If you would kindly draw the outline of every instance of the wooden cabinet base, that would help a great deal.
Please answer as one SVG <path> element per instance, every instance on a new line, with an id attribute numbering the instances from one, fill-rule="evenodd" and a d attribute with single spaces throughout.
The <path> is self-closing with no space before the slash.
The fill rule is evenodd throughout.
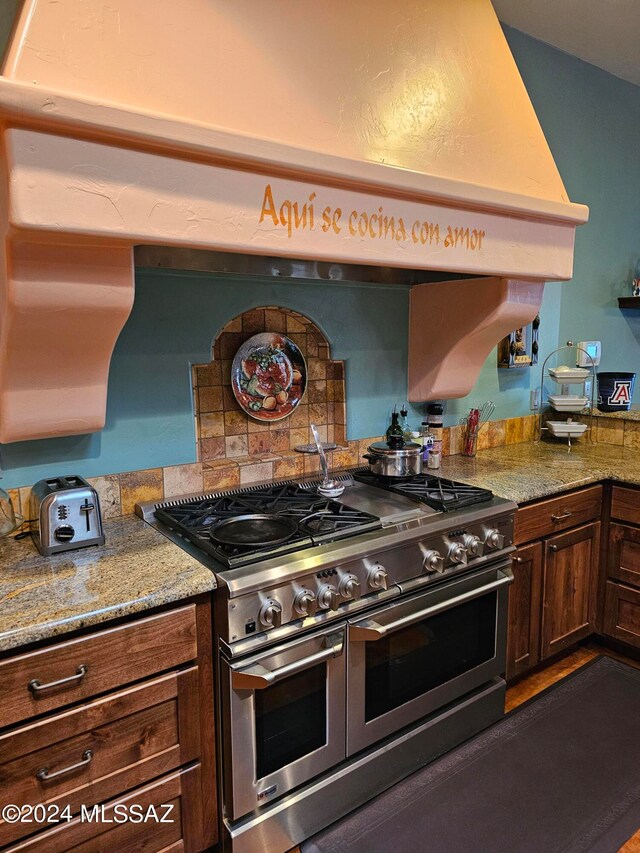
<path id="1" fill-rule="evenodd" d="M 604 625 L 604 630 L 607 635 L 632 646 L 640 649 L 640 590 L 636 589 L 611 581 L 606 582 Z"/>
<path id="2" fill-rule="evenodd" d="M 201 802 L 199 794 L 201 767 L 197 764 L 152 783 L 88 811 L 84 821 L 80 816 L 7 848 L 7 853 L 101 853 L 115 851 L 119 853 L 158 853 L 167 849 L 183 850 L 187 853 L 198 853 L 206 847 L 201 832 L 202 825 Z"/>
<path id="3" fill-rule="evenodd" d="M 136 618 L 68 640 L 51 643 L 37 651 L 7 657 L 0 662 L 0 801 L 47 811 L 38 820 L 31 811 L 31 822 L 0 823 L 0 848 L 15 851 L 95 853 L 174 851 L 201 853 L 217 841 L 217 810 L 213 691 L 213 648 L 210 596 L 201 596 L 192 603 Z M 139 808 L 171 805 L 172 821 L 139 820 Z M 117 821 L 118 804 L 137 806 L 130 820 Z M 82 663 L 86 671 L 78 680 L 65 677 Z M 62 822 L 52 826 L 48 818 L 63 814 Z M 34 692 L 29 686 L 35 677 L 43 686 Z M 94 818 L 83 820 L 83 808 Z M 61 685 L 50 684 L 65 678 Z"/>

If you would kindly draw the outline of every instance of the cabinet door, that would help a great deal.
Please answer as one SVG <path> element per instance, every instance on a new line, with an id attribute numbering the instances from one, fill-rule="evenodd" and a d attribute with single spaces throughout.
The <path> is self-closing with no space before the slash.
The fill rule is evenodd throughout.
<path id="1" fill-rule="evenodd" d="M 609 636 L 634 646 L 640 647 L 640 591 L 607 580 L 606 587 L 604 629 L 605 633 Z"/>
<path id="2" fill-rule="evenodd" d="M 560 651 L 586 637 L 594 631 L 596 593 L 600 540 L 600 522 L 595 522 L 551 538 L 545 544 L 543 579 L 543 602 L 541 640 L 541 660 Z"/>
<path id="3" fill-rule="evenodd" d="M 543 545 L 539 542 L 519 549 L 514 555 L 513 562 L 514 581 L 509 588 L 507 658 L 506 677 L 510 679 L 526 671 L 536 665 L 539 659 L 539 638 L 542 574 L 542 563 Z"/>
<path id="4" fill-rule="evenodd" d="M 608 576 L 640 588 L 640 529 L 618 524 L 611 523 L 609 537 Z"/>

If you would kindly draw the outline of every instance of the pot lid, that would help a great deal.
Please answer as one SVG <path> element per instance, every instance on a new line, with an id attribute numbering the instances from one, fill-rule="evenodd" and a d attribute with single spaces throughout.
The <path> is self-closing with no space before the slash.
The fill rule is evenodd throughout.
<path id="1" fill-rule="evenodd" d="M 414 442 L 405 442 L 402 448 L 398 449 L 389 448 L 386 442 L 375 442 L 368 446 L 368 452 L 378 455 L 396 458 L 401 457 L 411 457 L 419 455 L 424 450 L 422 446 Z"/>

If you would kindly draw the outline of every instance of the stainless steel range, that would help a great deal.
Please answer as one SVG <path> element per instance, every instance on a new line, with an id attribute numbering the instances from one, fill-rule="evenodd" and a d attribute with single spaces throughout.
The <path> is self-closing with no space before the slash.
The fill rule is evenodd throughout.
<path id="1" fill-rule="evenodd" d="M 365 468 L 340 476 L 347 488 L 338 499 L 322 497 L 316 490 L 319 481 L 291 481 L 137 506 L 137 512 L 212 569 L 219 580 L 214 621 L 220 663 L 217 683 L 225 844 L 234 853 L 282 853 L 502 716 L 504 707 L 507 603 L 515 504 L 473 487 L 424 475 L 401 482 L 379 481 Z"/>

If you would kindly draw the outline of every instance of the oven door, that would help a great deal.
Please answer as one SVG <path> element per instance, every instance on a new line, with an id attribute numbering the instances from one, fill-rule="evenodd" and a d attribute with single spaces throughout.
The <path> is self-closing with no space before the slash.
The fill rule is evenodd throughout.
<path id="1" fill-rule="evenodd" d="M 372 613 L 368 617 L 350 622 L 348 628 L 348 695 L 347 754 L 351 755 L 429 714 L 505 671 L 508 585 L 514 579 L 508 562 L 398 601 Z"/>
<path id="2" fill-rule="evenodd" d="M 329 629 L 302 640 L 267 650 L 236 663 L 222 660 L 221 676 L 223 685 L 225 806 L 227 818 L 234 820 L 309 780 L 345 758 L 345 625 Z"/>

